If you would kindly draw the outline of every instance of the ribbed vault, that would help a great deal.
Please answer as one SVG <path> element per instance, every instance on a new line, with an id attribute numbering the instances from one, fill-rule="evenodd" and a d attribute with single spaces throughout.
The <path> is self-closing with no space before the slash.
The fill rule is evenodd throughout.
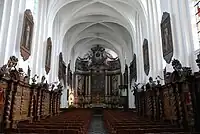
<path id="1" fill-rule="evenodd" d="M 59 40 L 59 43 L 62 44 L 62 50 L 64 54 L 64 59 L 68 61 L 70 60 L 75 62 L 75 59 L 79 56 L 85 54 L 89 49 L 98 44 L 115 52 L 119 57 L 123 68 L 125 61 L 129 63 L 132 59 L 132 56 L 138 44 L 135 38 L 136 36 L 136 28 L 135 24 L 136 20 L 136 16 L 140 15 L 140 17 L 143 21 L 143 26 L 145 30 L 146 26 L 146 14 L 141 0 L 56 0 L 58 1 L 51 0 L 48 8 L 49 8 L 48 18 L 49 22 L 48 29 L 53 29 L 52 31 L 48 31 L 49 36 L 55 36 L 53 40 Z M 58 35 L 54 35 L 55 30 L 60 32 Z M 73 63 L 72 66 L 73 69 Z"/>

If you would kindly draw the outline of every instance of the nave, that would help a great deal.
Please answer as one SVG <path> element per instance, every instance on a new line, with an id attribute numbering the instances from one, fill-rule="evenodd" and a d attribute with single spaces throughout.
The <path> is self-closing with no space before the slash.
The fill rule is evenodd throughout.
<path id="1" fill-rule="evenodd" d="M 200 0 L 16 0 L 1 0 L 0 5 L 0 119 L 0 133 L 31 133 L 50 134 L 68 133 L 87 134 L 100 133 L 104 134 L 149 133 L 200 133 L 200 41 L 200 4 Z"/>
<path id="2" fill-rule="evenodd" d="M 198 134 L 194 133 L 185 132 L 184 129 L 178 128 L 178 125 L 171 125 L 167 123 L 155 122 L 142 118 L 137 115 L 135 111 L 131 111 L 125 112 L 123 110 L 93 109 L 71 109 L 64 112 L 61 112 L 60 115 L 52 117 L 42 120 L 39 122 L 27 123 L 29 122 L 23 122 L 19 123 L 17 129 L 12 129 L 12 133 L 11 131 L 10 134 L 24 134 L 28 133 L 41 134 L 170 134 Z M 103 118 L 100 117 L 103 116 Z"/>
<path id="3" fill-rule="evenodd" d="M 195 134 L 199 133 L 199 97 L 199 90 L 200 73 L 196 72 L 192 75 L 190 68 L 182 67 L 181 63 L 177 60 L 173 60 L 172 65 L 174 69 L 173 73 L 168 73 L 168 76 L 165 81 L 165 85 L 161 85 L 158 80 L 156 84 L 151 78 L 145 86 L 141 87 L 141 91 L 135 87 L 134 92 L 136 109 L 131 109 L 127 107 L 127 96 L 118 96 L 120 99 L 117 104 L 115 98 L 108 103 L 106 103 L 107 107 L 103 107 L 98 100 L 89 107 L 85 108 L 89 104 L 85 103 L 78 103 L 79 107 L 60 108 L 62 85 L 54 83 L 54 84 L 45 83 L 45 76 L 42 77 L 41 81 L 36 81 L 37 75 L 32 78 L 21 69 L 17 68 L 18 60 L 15 56 L 11 56 L 7 63 L 0 70 L 1 108 L 1 132 L 14 134 L 21 133 L 50 134 L 108 134 L 144 134 L 157 133 L 155 134 L 164 133 L 181 134 L 186 133 Z M 125 78 L 128 75 L 124 75 Z"/>

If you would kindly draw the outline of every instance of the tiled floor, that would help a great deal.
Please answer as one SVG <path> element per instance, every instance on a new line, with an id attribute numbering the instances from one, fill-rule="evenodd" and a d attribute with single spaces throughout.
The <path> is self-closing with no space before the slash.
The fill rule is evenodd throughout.
<path id="1" fill-rule="evenodd" d="M 105 128 L 104 129 L 104 125 L 103 122 L 104 124 L 102 117 L 102 115 L 98 114 L 94 114 L 91 122 L 88 134 L 107 134 Z"/>

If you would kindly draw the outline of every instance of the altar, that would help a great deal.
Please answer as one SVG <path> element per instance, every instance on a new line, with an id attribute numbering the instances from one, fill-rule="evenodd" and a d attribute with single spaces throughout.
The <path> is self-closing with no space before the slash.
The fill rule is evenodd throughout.
<path id="1" fill-rule="evenodd" d="M 91 48 L 91 52 L 90 50 L 84 57 L 78 57 L 76 61 L 75 70 L 75 88 L 74 95 L 76 99 L 73 104 L 77 107 L 86 107 L 84 108 L 90 107 L 94 108 L 95 107 L 109 107 L 109 105 L 113 105 L 116 101 L 115 100 L 119 94 L 119 85 L 121 85 L 122 78 L 121 70 L 120 61 L 118 57 L 113 58 L 104 48 L 98 45 L 95 47 Z"/>

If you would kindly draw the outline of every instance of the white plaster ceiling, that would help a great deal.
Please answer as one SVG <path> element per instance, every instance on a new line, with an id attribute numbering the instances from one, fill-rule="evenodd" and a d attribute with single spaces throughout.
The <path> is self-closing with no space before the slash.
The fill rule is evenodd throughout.
<path id="1" fill-rule="evenodd" d="M 55 29 L 57 27 L 59 27 L 59 32 L 56 37 L 51 37 L 61 41 L 60 42 L 62 45 L 64 55 L 68 61 L 71 60 L 75 62 L 75 60 L 78 56 L 83 55 L 92 47 L 98 44 L 115 52 L 119 57 L 121 61 L 122 67 L 125 63 L 124 60 L 125 58 L 130 61 L 132 57 L 134 49 L 136 33 L 135 22 L 135 17 L 139 14 L 141 19 L 144 20 L 144 29 L 146 26 L 146 17 L 145 9 L 143 5 L 145 0 L 51 0 L 49 3 L 48 18 L 49 22 L 48 29 L 55 28 L 51 31 L 48 31 L 49 36 L 54 35 Z"/>

